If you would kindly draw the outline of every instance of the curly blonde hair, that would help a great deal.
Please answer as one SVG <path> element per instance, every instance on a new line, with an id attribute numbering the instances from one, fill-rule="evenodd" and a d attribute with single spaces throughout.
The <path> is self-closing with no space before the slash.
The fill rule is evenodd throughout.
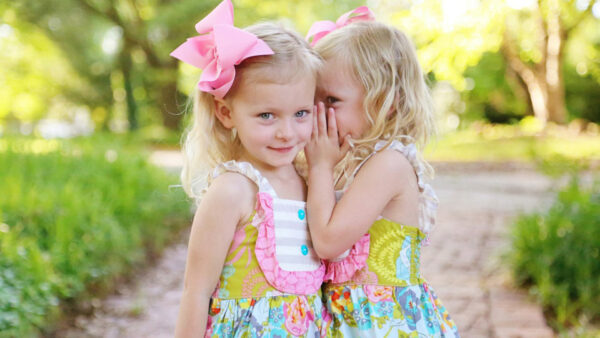
<path id="1" fill-rule="evenodd" d="M 183 157 L 183 168 L 181 174 L 182 185 L 187 194 L 198 201 L 206 185 L 207 175 L 210 169 L 223 162 L 238 159 L 243 146 L 233 130 L 225 128 L 217 118 L 215 112 L 215 101 L 213 95 L 195 89 L 193 99 L 193 115 L 192 124 L 185 134 L 182 147 Z M 314 52 L 303 38 L 294 32 L 274 23 L 260 23 L 244 29 L 255 35 L 266 43 L 273 51 L 274 55 L 250 57 L 235 67 L 236 75 L 233 85 L 223 99 L 230 103 L 240 88 L 254 83 L 258 81 L 267 81 L 277 83 L 286 83 L 295 79 L 299 76 L 317 76 L 317 72 L 322 63 L 321 58 Z"/>
<path id="2" fill-rule="evenodd" d="M 361 161 L 373 151 L 376 143 L 382 139 L 389 143 L 396 139 L 404 143 L 415 143 L 421 149 L 426 145 L 430 137 L 435 131 L 433 104 L 429 89 L 416 55 L 416 50 L 409 38 L 402 32 L 390 26 L 378 22 L 370 21 L 368 22 L 355 22 L 332 32 L 316 43 L 315 50 L 325 61 L 332 60 L 351 66 L 352 75 L 363 87 L 366 93 L 363 102 L 363 106 L 369 126 L 365 134 L 359 140 L 353 140 L 354 147 L 338 166 L 338 170 L 347 178 L 352 174 Z M 431 168 L 425 164 L 430 174 L 433 174 Z"/>

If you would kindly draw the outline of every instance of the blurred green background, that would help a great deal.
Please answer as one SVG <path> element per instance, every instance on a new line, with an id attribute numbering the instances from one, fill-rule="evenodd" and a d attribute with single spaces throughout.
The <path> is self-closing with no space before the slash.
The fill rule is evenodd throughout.
<path id="1" fill-rule="evenodd" d="M 0 3 L 0 45 L 3 52 L 0 56 L 0 130 L 3 135 L 15 133 L 54 136 L 85 134 L 95 131 L 123 132 L 137 130 L 159 139 L 181 128 L 187 97 L 200 72 L 169 57 L 169 52 L 195 33 L 192 25 L 217 5 L 217 1 L 103 0 L 67 0 L 55 1 L 17 0 Z M 379 20 L 390 23 L 407 32 L 415 41 L 423 68 L 429 75 L 438 107 L 440 128 L 443 133 L 469 127 L 474 122 L 516 124 L 526 116 L 533 116 L 539 121 L 532 132 L 537 132 L 549 122 L 572 125 L 573 129 L 597 134 L 600 116 L 600 6 L 593 0 L 506 1 L 502 0 L 450 0 L 392 1 L 366 1 L 376 13 Z M 334 20 L 340 14 L 366 2 L 362 1 L 269 1 L 235 0 L 235 24 L 242 27 L 261 20 L 280 20 L 304 35 L 313 21 L 325 19 Z"/>
<path id="2" fill-rule="evenodd" d="M 152 253 L 158 253 L 189 221 L 189 203 L 178 188 L 167 188 L 178 183 L 177 177 L 148 164 L 148 153 L 157 148 L 176 148 L 186 124 L 188 97 L 201 72 L 170 57 L 169 52 L 195 33 L 193 26 L 220 2 L 210 0 L 0 0 L 0 336 L 24 335 L 51 329 L 55 318 L 65 309 L 77 308 L 99 290 L 107 290 Z M 334 20 L 341 14 L 363 4 L 372 8 L 379 20 L 400 28 L 414 40 L 422 66 L 429 79 L 436 105 L 439 136 L 425 151 L 430 161 L 459 162 L 521 162 L 551 164 L 585 163 L 586 170 L 597 168 L 600 154 L 600 0 L 381 0 L 377 1 L 289 0 L 234 0 L 236 26 L 242 27 L 263 20 L 278 20 L 304 35 L 315 20 Z M 576 298 L 597 291 L 600 279 L 597 260 L 571 260 L 569 264 L 585 264 L 578 271 L 592 271 L 590 282 L 572 292 L 559 272 L 562 300 L 576 299 L 577 307 L 554 316 L 557 327 L 576 324 L 582 312 L 594 320 L 598 297 Z M 514 232 L 516 250 L 511 256 L 523 284 L 537 283 L 535 271 L 525 274 L 528 261 L 537 255 L 528 238 L 562 214 L 557 211 L 522 219 Z M 586 214 L 578 218 L 585 227 L 599 227 L 597 194 L 570 186 L 561 196 L 563 205 L 585 203 Z M 545 294 L 553 294 L 552 278 L 543 276 Z M 589 241 L 591 249 L 580 254 L 598 251 L 598 241 Z M 85 238 L 84 230 L 93 225 L 96 233 Z M 553 242 L 534 244 L 553 248 Z M 542 299 L 543 306 L 556 306 Z M 142 231 L 150 222 L 152 231 Z"/>

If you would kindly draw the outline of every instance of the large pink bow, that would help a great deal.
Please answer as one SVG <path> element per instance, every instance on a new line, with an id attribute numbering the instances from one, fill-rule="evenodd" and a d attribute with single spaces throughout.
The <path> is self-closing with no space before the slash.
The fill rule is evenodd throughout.
<path id="1" fill-rule="evenodd" d="M 339 17 L 335 23 L 331 21 L 318 21 L 311 26 L 305 40 L 310 41 L 311 36 L 313 38 L 309 45 L 313 46 L 323 37 L 335 30 L 356 21 L 371 21 L 375 20 L 374 13 L 366 6 L 360 6 L 353 10 L 346 13 Z"/>
<path id="2" fill-rule="evenodd" d="M 174 50 L 170 55 L 180 60 L 203 70 L 197 87 L 202 91 L 210 93 L 219 98 L 223 98 L 231 87 L 235 77 L 235 65 L 252 56 L 275 54 L 266 43 L 250 33 L 233 26 L 233 6 L 230 0 L 224 0 L 209 14 L 195 25 L 195 29 L 201 35 L 190 38 Z"/>

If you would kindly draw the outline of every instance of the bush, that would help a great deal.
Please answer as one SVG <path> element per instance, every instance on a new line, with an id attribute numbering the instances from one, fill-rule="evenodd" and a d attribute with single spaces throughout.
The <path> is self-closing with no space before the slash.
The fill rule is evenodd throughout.
<path id="1" fill-rule="evenodd" d="M 600 192 L 597 185 L 593 188 L 582 188 L 575 175 L 570 184 L 558 193 L 557 199 L 547 212 L 521 216 L 512 229 L 512 247 L 509 257 L 515 280 L 521 285 L 527 286 L 544 307 L 552 325 L 559 330 L 571 326 L 576 326 L 600 320 Z"/>
<path id="2" fill-rule="evenodd" d="M 189 203 L 180 189 L 168 188 L 178 179 L 148 164 L 139 145 L 133 144 L 118 148 L 115 141 L 100 138 L 72 142 L 23 139 L 11 140 L 0 140 L 0 242 L 0 336 L 28 336 L 47 329 L 60 315 L 60 305 L 81 303 L 102 290 L 107 290 L 117 280 L 152 254 L 158 252 L 184 226 L 188 225 Z"/>

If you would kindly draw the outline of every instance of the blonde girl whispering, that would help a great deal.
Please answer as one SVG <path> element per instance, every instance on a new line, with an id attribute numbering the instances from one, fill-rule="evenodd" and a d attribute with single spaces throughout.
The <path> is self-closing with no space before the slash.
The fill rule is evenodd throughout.
<path id="1" fill-rule="evenodd" d="M 324 297 L 333 320 L 328 333 L 335 337 L 441 337 L 458 337 L 457 329 L 446 310 L 419 271 L 420 250 L 434 224 L 437 197 L 424 179 L 430 168 L 419 153 L 433 131 L 432 102 L 413 46 L 408 38 L 395 28 L 374 21 L 369 8 L 362 7 L 341 17 L 336 23 L 318 22 L 309 33 L 316 50 L 325 61 L 319 75 L 317 94 L 318 108 L 315 116 L 312 139 L 305 149 L 309 166 L 308 221 L 315 250 L 321 258 L 329 259 L 326 278 L 331 281 L 324 286 Z M 340 159 L 339 176 L 334 175 L 334 168 Z"/>

